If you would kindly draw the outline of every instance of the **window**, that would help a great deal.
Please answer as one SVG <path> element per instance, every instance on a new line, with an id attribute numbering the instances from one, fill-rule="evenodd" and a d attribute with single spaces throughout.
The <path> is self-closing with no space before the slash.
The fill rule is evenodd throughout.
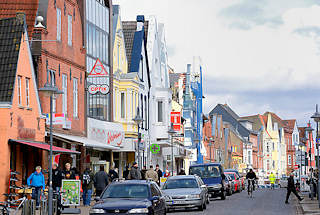
<path id="1" fill-rule="evenodd" d="M 63 93 L 62 98 L 63 102 L 62 100 L 62 111 L 66 116 L 67 114 L 67 96 L 68 98 L 67 91 L 67 75 L 63 74 L 62 77 L 62 89 Z"/>
<path id="2" fill-rule="evenodd" d="M 53 102 L 52 105 L 52 109 L 53 113 L 56 113 L 56 99 L 54 96 L 52 102 Z"/>
<path id="3" fill-rule="evenodd" d="M 148 115 L 147 106 L 148 108 L 147 104 L 147 100 L 146 96 L 144 96 L 145 110 L 145 128 L 148 129 L 147 125 L 148 127 Z"/>
<path id="4" fill-rule="evenodd" d="M 68 45 L 71 46 L 72 46 L 72 16 L 70 15 L 68 15 Z"/>
<path id="5" fill-rule="evenodd" d="M 141 107 L 141 116 L 144 121 L 144 107 L 143 100 L 143 96 L 141 93 L 140 98 L 141 103 L 140 101 Z M 142 130 L 144 128 L 144 124 L 142 121 L 141 126 Z"/>
<path id="6" fill-rule="evenodd" d="M 79 79 L 75 78 L 73 80 L 73 115 L 74 117 L 78 117 L 78 80 Z"/>
<path id="7" fill-rule="evenodd" d="M 163 122 L 163 101 L 158 101 L 158 122 Z"/>
<path id="8" fill-rule="evenodd" d="M 18 76 L 18 104 L 21 105 L 22 105 L 21 90 L 21 81 L 22 77 L 20 76 Z"/>
<path id="9" fill-rule="evenodd" d="M 292 165 L 291 159 L 291 155 L 288 155 L 288 165 L 292 166 L 290 165 Z"/>
<path id="10" fill-rule="evenodd" d="M 30 89 L 29 91 L 30 85 L 30 79 L 28 78 L 26 78 L 26 106 L 29 107 L 30 105 Z"/>
<path id="11" fill-rule="evenodd" d="M 251 164 L 252 163 L 251 160 L 251 151 L 248 151 L 248 163 Z"/>
<path id="12" fill-rule="evenodd" d="M 270 162 L 271 161 L 267 160 L 267 170 L 271 169 L 270 168 Z"/>
<path id="13" fill-rule="evenodd" d="M 61 41 L 61 9 L 57 8 L 57 40 L 60 41 Z"/>
<path id="14" fill-rule="evenodd" d="M 124 119 L 125 119 L 125 93 L 123 92 L 121 92 L 121 118 Z"/>

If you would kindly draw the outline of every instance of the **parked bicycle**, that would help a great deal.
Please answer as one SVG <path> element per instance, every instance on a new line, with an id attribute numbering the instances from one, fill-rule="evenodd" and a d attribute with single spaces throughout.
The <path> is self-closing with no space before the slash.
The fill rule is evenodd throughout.
<path id="1" fill-rule="evenodd" d="M 24 187 L 14 186 L 15 187 L 11 189 L 23 189 L 23 193 L 22 191 L 23 197 L 18 199 L 15 199 L 13 198 L 19 195 L 15 193 L 7 194 L 2 194 L 8 198 L 8 200 L 4 202 L 0 202 L 0 215 L 9 215 L 13 214 L 13 215 L 17 214 L 20 209 L 22 209 L 22 214 L 24 214 L 25 207 L 24 206 L 24 205 L 28 198 L 27 197 L 26 189 L 29 189 L 29 187 L 25 186 Z"/>

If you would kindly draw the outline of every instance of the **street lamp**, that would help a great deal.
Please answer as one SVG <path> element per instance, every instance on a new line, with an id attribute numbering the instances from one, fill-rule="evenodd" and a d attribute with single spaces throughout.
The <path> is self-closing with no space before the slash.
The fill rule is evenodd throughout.
<path id="1" fill-rule="evenodd" d="M 318 177 L 318 187 L 317 185 L 318 191 L 318 198 L 317 196 L 318 200 L 319 207 L 320 209 L 320 199 L 319 197 L 320 193 L 320 189 L 319 185 L 320 187 L 319 172 L 319 150 L 318 133 L 318 124 L 320 120 L 320 113 L 318 111 L 318 105 L 316 105 L 316 111 L 311 117 L 316 123 L 316 136 L 317 152 L 317 161 Z"/>
<path id="2" fill-rule="evenodd" d="M 212 147 L 214 140 L 212 137 L 210 137 L 209 142 L 210 156 L 210 164 L 212 161 Z"/>
<path id="3" fill-rule="evenodd" d="M 299 167 L 300 172 L 299 176 L 300 184 L 300 188 L 302 188 L 302 181 L 301 177 L 302 173 L 302 147 L 306 145 L 302 142 L 301 142 L 300 142 L 298 146 L 298 148 L 300 152 L 300 169 Z M 300 140 L 303 141 L 304 138 L 303 138 Z"/>
<path id="4" fill-rule="evenodd" d="M 140 115 L 139 111 L 139 107 L 137 107 L 137 113 L 135 117 L 136 118 L 131 119 L 137 124 L 138 130 L 138 148 L 137 146 L 138 154 L 138 164 L 140 169 L 141 169 L 140 152 L 140 144 L 141 140 L 140 125 L 141 124 L 143 120 L 141 116 Z"/>
<path id="5" fill-rule="evenodd" d="M 171 123 L 170 130 L 169 128 L 168 133 L 171 137 L 171 161 L 172 175 L 173 177 L 173 170 L 174 166 L 173 164 L 174 160 L 173 155 L 173 136 L 176 132 L 173 128 L 173 123 Z"/>
<path id="6" fill-rule="evenodd" d="M 50 143 L 49 158 L 49 184 L 48 203 L 48 215 L 52 215 L 53 213 L 53 203 L 52 205 L 53 197 L 52 178 L 52 155 L 53 151 L 52 149 L 53 143 L 52 128 L 52 124 L 53 104 L 53 98 L 54 96 L 59 94 L 63 94 L 63 92 L 58 89 L 53 81 L 53 79 L 50 80 L 50 84 L 49 81 L 49 75 L 48 64 L 46 65 L 47 73 L 47 81 L 43 88 L 40 88 L 39 91 L 50 97 L 50 128 L 49 126 L 50 132 L 50 138 L 49 145 Z"/>

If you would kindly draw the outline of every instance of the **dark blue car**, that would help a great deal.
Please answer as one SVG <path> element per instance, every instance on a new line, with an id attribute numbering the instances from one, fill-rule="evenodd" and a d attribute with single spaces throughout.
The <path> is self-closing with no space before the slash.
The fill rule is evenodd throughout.
<path id="1" fill-rule="evenodd" d="M 201 164 L 191 165 L 189 171 L 190 175 L 198 175 L 203 181 L 207 186 L 208 190 L 208 193 L 211 194 L 211 197 L 219 197 L 223 200 L 226 198 L 227 192 L 223 167 L 220 163 L 208 163 L 204 164 Z"/>
<path id="2" fill-rule="evenodd" d="M 122 181 L 117 181 L 112 183 L 108 186 L 97 200 L 97 202 L 90 210 L 90 215 L 99 215 L 104 214 L 108 215 L 110 214 L 114 215 L 115 214 L 120 215 L 127 214 L 131 214 L 162 215 L 166 214 L 166 206 L 165 199 L 161 192 L 159 187 L 155 182 L 143 180 L 130 180 L 126 181 L 124 180 Z"/>

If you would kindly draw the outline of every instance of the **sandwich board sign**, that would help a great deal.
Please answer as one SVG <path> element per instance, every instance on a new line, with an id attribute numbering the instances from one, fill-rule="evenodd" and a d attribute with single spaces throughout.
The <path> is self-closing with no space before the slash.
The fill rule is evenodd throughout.
<path id="1" fill-rule="evenodd" d="M 98 57 L 91 71 L 88 76 L 88 84 L 89 82 L 88 91 L 89 93 L 94 95 L 95 94 L 99 92 L 102 94 L 106 94 L 109 93 L 109 75 L 108 73 L 99 59 Z"/>

